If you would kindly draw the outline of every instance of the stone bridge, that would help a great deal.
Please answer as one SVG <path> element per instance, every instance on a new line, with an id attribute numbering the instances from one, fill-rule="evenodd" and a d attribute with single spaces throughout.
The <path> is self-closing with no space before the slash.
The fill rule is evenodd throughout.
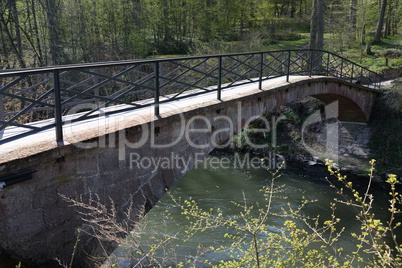
<path id="1" fill-rule="evenodd" d="M 76 240 L 77 228 L 89 231 L 88 223 L 82 221 L 74 207 L 70 206 L 61 196 L 87 200 L 96 193 L 100 202 L 107 205 L 113 200 L 118 211 L 123 212 L 132 201 L 139 212 L 141 205 L 147 211 L 189 170 L 200 160 L 215 148 L 227 145 L 231 137 L 253 120 L 281 105 L 309 96 L 319 99 L 336 110 L 329 112 L 340 120 L 363 122 L 368 121 L 378 89 L 355 80 L 323 75 L 293 75 L 288 74 L 269 79 L 258 79 L 242 84 L 234 84 L 211 91 L 165 102 L 163 96 L 151 105 L 109 113 L 115 106 L 98 109 L 95 115 L 84 120 L 74 120 L 87 112 L 89 105 L 78 103 L 73 113 L 62 117 L 63 123 L 57 132 L 53 126 L 7 140 L 0 145 L 0 200 L 0 225 L 1 249 L 19 258 L 36 263 L 44 263 L 57 257 L 65 262 L 69 262 Z M 84 258 L 86 254 L 95 254 L 97 242 L 91 236 L 81 235 L 77 256 Z M 14 125 L 3 130 L 3 138 L 19 135 L 22 125 Z M 272 126 L 267 125 L 265 131 L 273 131 Z M 43 120 L 28 124 L 44 124 Z M 189 92 L 198 91 L 192 88 Z"/>

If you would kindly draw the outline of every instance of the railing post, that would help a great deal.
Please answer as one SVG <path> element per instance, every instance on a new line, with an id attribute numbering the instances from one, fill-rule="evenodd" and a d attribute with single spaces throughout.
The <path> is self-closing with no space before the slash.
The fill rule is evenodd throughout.
<path id="1" fill-rule="evenodd" d="M 342 57 L 341 60 L 341 65 L 340 78 L 343 78 L 343 65 L 344 61 Z"/>
<path id="2" fill-rule="evenodd" d="M 356 65 L 352 64 L 352 71 L 350 80 L 351 84 L 353 82 L 354 70 L 354 66 Z"/>
<path id="3" fill-rule="evenodd" d="M 378 89 L 381 89 L 381 83 L 383 75 L 383 71 L 382 73 L 382 76 L 381 77 L 377 75 L 378 81 Z"/>
<path id="4" fill-rule="evenodd" d="M 217 95 L 217 99 L 220 100 L 221 100 L 221 90 L 222 74 L 222 56 L 219 56 L 218 59 L 218 82 Z"/>
<path id="5" fill-rule="evenodd" d="M 54 97 L 55 118 L 56 140 L 58 146 L 62 146 L 64 143 L 63 136 L 63 132 L 62 111 L 61 96 L 60 87 L 60 83 L 59 70 L 55 69 L 54 71 L 53 69 L 53 77 Z"/>
<path id="6" fill-rule="evenodd" d="M 289 82 L 290 68 L 291 56 L 291 52 L 289 49 L 288 53 L 287 64 L 287 69 L 286 74 L 287 72 L 286 82 Z"/>
<path id="7" fill-rule="evenodd" d="M 160 75 L 159 70 L 159 63 L 157 60 L 155 63 L 155 71 L 154 69 L 155 75 L 155 86 L 154 103 L 154 110 L 155 116 L 159 116 L 160 112 L 159 107 L 159 94 L 160 94 L 159 90 L 160 86 L 159 75 Z"/>
<path id="8" fill-rule="evenodd" d="M 330 53 L 327 52 L 327 56 L 328 54 L 327 59 L 327 63 L 326 72 L 326 76 L 329 76 L 329 67 Z"/>
<path id="9" fill-rule="evenodd" d="M 5 121 L 5 115 L 4 108 L 3 95 L 0 95 L 0 121 Z M 1 139 L 4 133 L 4 130 L 5 128 L 1 129 L 0 130 L 0 139 Z M 4 124 L 2 122 L 0 126 Z M 0 84 L 1 86 L 1 82 L 0 80 Z"/>
<path id="10" fill-rule="evenodd" d="M 375 80 L 374 87 L 380 90 L 381 88 L 381 83 L 383 76 L 384 78 L 384 74 L 382 71 L 381 74 L 374 73 Z"/>
<path id="11" fill-rule="evenodd" d="M 264 58 L 264 54 L 265 53 L 261 52 L 260 57 L 260 63 L 259 78 L 259 88 L 261 91 L 262 87 L 262 76 L 263 70 Z"/>
<path id="12" fill-rule="evenodd" d="M 99 87 L 97 86 L 99 82 L 98 76 L 96 75 L 97 73 L 97 69 L 95 68 L 93 69 L 92 70 L 93 74 L 94 72 L 93 79 L 94 87 L 95 87 L 94 91 L 94 95 L 98 97 L 99 95 L 100 97 L 100 94 Z M 98 98 L 97 100 L 96 98 L 95 104 L 98 109 L 102 108 L 101 107 L 101 103 Z"/>
<path id="13" fill-rule="evenodd" d="M 313 63 L 313 52 L 314 51 L 310 50 L 310 54 L 309 67 L 309 77 L 312 77 Z"/>

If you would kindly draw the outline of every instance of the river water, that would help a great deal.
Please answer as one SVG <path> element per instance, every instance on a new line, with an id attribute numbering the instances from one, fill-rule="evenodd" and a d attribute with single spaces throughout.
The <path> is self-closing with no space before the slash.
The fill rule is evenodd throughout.
<path id="1" fill-rule="evenodd" d="M 258 164 L 259 159 L 249 155 L 223 151 L 214 151 L 181 179 L 171 191 L 171 196 L 167 195 L 147 214 L 140 228 L 132 232 L 146 253 L 151 245 L 155 245 L 169 237 L 169 241 L 158 248 L 157 253 L 160 263 L 165 265 L 197 260 L 196 267 L 203 267 L 203 263 L 206 259 L 215 263 L 222 259 L 229 259 L 228 255 L 214 253 L 206 249 L 210 246 L 217 247 L 223 244 L 229 245 L 230 241 L 223 235 L 229 231 L 222 227 L 197 233 L 187 240 L 184 231 L 188 225 L 188 220 L 175 205 L 175 200 L 194 199 L 200 207 L 206 210 L 210 208 L 220 208 L 223 214 L 228 217 L 239 214 L 241 209 L 234 205 L 232 201 L 242 202 L 244 195 L 249 205 L 258 202 L 262 205 L 265 201 L 259 190 L 264 186 L 269 186 L 271 182 L 270 171 Z M 331 219 L 330 203 L 336 197 L 340 198 L 334 189 L 330 187 L 326 179 L 325 166 L 321 169 L 305 168 L 303 166 L 287 163 L 280 173 L 281 177 L 275 181 L 275 187 L 282 187 L 282 192 L 277 194 L 273 200 L 272 211 L 280 214 L 282 208 L 299 206 L 303 197 L 309 200 L 316 200 L 316 202 L 308 204 L 300 211 L 304 216 L 319 216 L 322 221 Z M 361 226 L 355 219 L 356 213 L 352 207 L 342 204 L 337 204 L 336 216 L 342 219 L 340 226 L 346 226 L 345 233 L 338 242 L 346 251 L 355 249 L 355 244 L 346 233 L 354 232 L 359 233 Z M 375 184 L 371 191 L 376 197 L 376 204 L 374 211 L 377 215 L 386 216 L 388 205 L 387 196 L 383 188 Z M 120 266 L 129 265 L 130 261 L 125 257 L 129 254 L 127 250 L 120 248 L 117 252 L 120 257 L 116 261 Z M 270 216 L 268 222 L 273 231 L 282 226 L 285 218 Z M 353 183 L 364 192 L 367 179 L 360 179 Z M 300 220 L 297 226 L 306 227 Z M 267 165 L 278 165 L 273 161 Z M 246 164 L 254 161 L 253 165 Z"/>

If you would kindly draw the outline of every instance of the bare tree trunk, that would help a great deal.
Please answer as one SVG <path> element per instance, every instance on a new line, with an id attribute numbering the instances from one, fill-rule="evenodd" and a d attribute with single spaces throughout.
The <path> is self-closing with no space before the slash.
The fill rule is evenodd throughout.
<path id="1" fill-rule="evenodd" d="M 400 17 L 398 14 L 398 7 L 399 1 L 397 0 L 390 0 L 390 2 L 388 4 L 388 10 L 386 28 L 386 32 L 385 30 L 386 35 L 394 35 L 396 34 L 398 30 L 397 27 L 399 23 L 400 19 Z"/>
<path id="2" fill-rule="evenodd" d="M 351 40 L 355 40 L 356 38 L 356 30 L 357 16 L 356 18 L 357 10 L 357 0 L 350 0 L 350 34 Z"/>
<path id="3" fill-rule="evenodd" d="M 365 51 L 367 55 L 373 55 L 374 54 L 371 50 L 371 45 L 372 44 L 368 43 L 366 45 Z"/>
<path id="4" fill-rule="evenodd" d="M 3 95 L 0 95 L 0 121 L 4 121 L 5 119 L 4 104 L 3 99 Z M 0 140 L 3 137 L 4 133 L 4 129 L 0 130 Z M 2 125 L 1 123 L 0 126 Z"/>
<path id="5" fill-rule="evenodd" d="M 382 37 L 383 36 L 385 38 L 389 35 L 390 31 L 390 18 L 388 15 L 387 18 L 385 20 L 385 25 L 383 33 Z"/>
<path id="6" fill-rule="evenodd" d="M 394 1 L 394 5 L 392 9 L 393 16 L 392 17 L 392 24 L 391 22 L 392 28 L 391 33 L 392 35 L 396 35 L 398 32 L 398 25 L 400 25 L 400 21 L 401 19 L 399 15 L 398 17 L 398 12 L 396 11 L 400 10 L 399 4 L 401 3 L 398 1 Z"/>
<path id="7" fill-rule="evenodd" d="M 319 0 L 312 0 L 312 9 L 311 16 L 310 31 L 310 35 L 309 48 L 312 49 L 316 49 L 317 39 L 317 1 Z"/>
<path id="8" fill-rule="evenodd" d="M 324 46 L 324 5 L 323 1 L 325 0 L 317 0 L 317 42 L 316 49 L 321 50 L 323 50 Z"/>
<path id="9" fill-rule="evenodd" d="M 59 24 L 57 13 L 58 9 L 57 5 L 58 1 L 56 0 L 41 0 L 41 3 L 46 12 L 47 19 L 48 25 L 48 29 L 50 41 L 49 47 L 50 49 L 50 53 L 52 61 L 51 64 L 55 64 L 53 65 L 60 64 L 62 61 L 62 55 L 57 31 L 58 27 L 58 22 Z"/>
<path id="10" fill-rule="evenodd" d="M 7 61 L 8 59 L 8 48 L 6 44 L 6 37 L 4 35 L 3 23 L 0 22 L 0 40 L 2 44 L 2 50 L 0 51 L 3 56 L 2 62 L 3 61 Z M 4 69 L 4 66 L 3 67 Z"/>
<path id="11" fill-rule="evenodd" d="M 16 3 L 16 1 L 15 0 L 11 0 L 10 3 L 10 11 L 12 15 L 14 22 L 15 35 L 16 43 L 16 48 L 18 51 L 18 52 L 20 59 L 20 64 L 22 68 L 25 68 L 26 66 L 24 60 L 22 46 L 21 35 L 19 19 Z"/>
<path id="12" fill-rule="evenodd" d="M 313 0 L 312 13 L 311 17 L 310 38 L 310 42 L 309 47 L 310 49 L 323 50 L 324 44 L 324 5 L 323 0 Z M 312 57 L 311 61 L 312 65 L 311 68 L 314 73 L 318 72 L 319 74 L 321 68 L 322 62 L 322 52 L 318 51 L 312 51 L 310 55 Z"/>
<path id="13" fill-rule="evenodd" d="M 38 25 L 36 13 L 35 4 L 35 0 L 32 0 L 31 3 L 31 8 L 33 19 L 33 30 L 36 41 L 37 49 L 36 47 L 38 59 L 39 60 L 39 64 L 42 65 L 44 64 L 43 60 L 43 56 L 42 52 L 41 43 L 39 37 Z"/>
<path id="14" fill-rule="evenodd" d="M 375 43 L 377 43 L 381 42 L 383 25 L 384 25 L 384 21 L 387 4 L 387 0 L 382 0 L 380 12 L 378 21 L 377 28 L 374 40 Z"/>
<path id="15" fill-rule="evenodd" d="M 13 37 L 5 19 L 3 13 L 0 13 L 0 23 L 2 24 L 4 32 L 5 32 L 9 41 L 10 45 L 16 56 L 18 60 L 19 64 L 21 68 L 25 68 L 25 63 L 20 52 L 13 39 Z"/>
<path id="16" fill-rule="evenodd" d="M 320 51 L 324 49 L 324 0 L 317 0 L 317 42 L 316 49 L 319 50 L 316 55 L 316 59 L 315 60 L 314 65 L 316 72 L 316 74 L 320 74 L 323 72 L 322 63 L 323 52 Z"/>
<path id="17" fill-rule="evenodd" d="M 171 15 L 171 6 L 168 2 L 168 0 L 163 0 L 162 2 L 164 7 L 163 11 L 164 17 L 164 34 L 163 41 L 169 43 L 173 41 L 174 39 L 173 35 L 172 34 Z"/>

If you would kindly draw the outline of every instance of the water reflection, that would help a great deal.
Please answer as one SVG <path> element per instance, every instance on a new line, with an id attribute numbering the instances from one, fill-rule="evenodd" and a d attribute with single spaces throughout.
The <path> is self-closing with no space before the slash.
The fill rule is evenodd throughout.
<path id="1" fill-rule="evenodd" d="M 270 173 L 264 168 L 250 168 L 233 165 L 228 168 L 223 168 L 216 166 L 206 165 L 204 161 L 211 161 L 211 158 L 226 158 L 233 162 L 237 156 L 233 153 L 221 151 L 215 151 L 195 168 L 187 173 L 172 190 L 173 199 L 194 199 L 200 207 L 206 210 L 210 208 L 220 208 L 223 214 L 229 217 L 240 214 L 240 208 L 231 201 L 242 202 L 244 193 L 248 204 L 264 203 L 264 197 L 259 190 L 264 186 L 270 185 L 271 179 Z M 146 246 L 154 241 L 162 241 L 169 237 L 169 244 L 165 244 L 158 249 L 158 253 L 164 265 L 178 263 L 190 259 L 200 259 L 196 267 L 203 267 L 202 263 L 206 259 L 217 262 L 222 259 L 227 259 L 231 257 L 204 250 L 211 246 L 216 248 L 223 244 L 231 242 L 223 235 L 229 231 L 222 227 L 196 234 L 187 241 L 183 232 L 189 221 L 174 204 L 171 197 L 165 196 L 147 215 L 143 223 L 145 227 L 136 234 L 141 234 L 140 243 L 147 252 L 150 248 Z M 272 209 L 272 213 L 281 213 L 283 208 L 299 206 L 303 197 L 309 200 L 317 200 L 304 207 L 301 213 L 307 216 L 319 216 L 322 221 L 331 219 L 330 203 L 338 196 L 334 188 L 333 190 L 325 179 L 327 175 L 325 170 L 306 170 L 298 166 L 287 164 L 286 169 L 281 171 L 281 176 L 276 183 L 276 187 L 282 187 L 283 192 L 277 194 L 274 200 Z M 345 234 L 353 232 L 359 233 L 361 227 L 356 220 L 355 210 L 350 206 L 338 203 L 336 216 L 343 220 L 338 227 L 346 227 L 345 233 L 338 242 L 346 250 L 355 250 L 355 243 L 350 241 L 350 237 Z M 375 207 L 375 212 L 385 217 L 388 205 L 386 198 L 382 191 L 373 191 L 377 196 L 379 206 Z M 283 226 L 284 218 L 271 216 L 268 220 L 270 228 L 274 231 Z M 121 256 L 128 255 L 127 251 L 120 249 Z M 296 223 L 301 227 L 305 227 L 304 222 L 300 221 Z M 130 263 L 123 257 L 120 262 Z M 360 182 L 362 186 L 366 182 Z"/>

